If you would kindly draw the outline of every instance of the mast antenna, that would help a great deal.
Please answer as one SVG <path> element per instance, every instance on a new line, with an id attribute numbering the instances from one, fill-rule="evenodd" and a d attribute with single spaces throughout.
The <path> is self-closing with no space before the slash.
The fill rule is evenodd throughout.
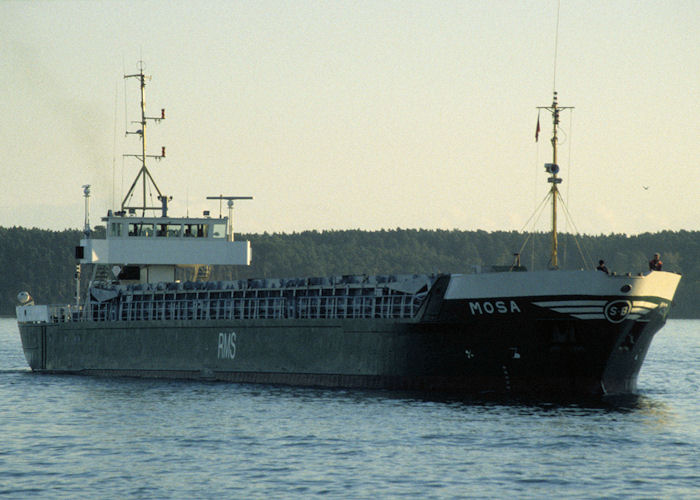
<path id="1" fill-rule="evenodd" d="M 162 194 L 151 174 L 147 166 L 146 158 L 152 158 L 159 160 L 165 158 L 165 147 L 161 147 L 161 155 L 150 155 L 146 153 L 147 143 L 147 125 L 148 121 L 153 121 L 157 123 L 165 119 L 165 109 L 161 109 L 161 115 L 154 117 L 146 116 L 145 91 L 146 79 L 150 80 L 151 77 L 144 74 L 144 65 L 142 60 L 139 60 L 139 73 L 124 75 L 124 79 L 131 78 L 137 78 L 140 83 L 140 107 L 141 113 L 140 120 L 131 122 L 141 127 L 135 131 L 126 131 L 126 135 L 134 134 L 139 136 L 141 140 L 141 154 L 126 154 L 125 157 L 134 157 L 140 160 L 141 166 L 135 179 L 128 191 L 121 204 L 121 211 L 128 209 L 135 210 L 141 210 L 144 217 L 147 210 L 162 210 L 162 216 L 167 217 L 167 202 L 170 198 Z M 142 205 L 130 206 L 128 203 L 139 181 L 141 181 L 142 187 Z M 148 206 L 147 199 L 147 185 L 150 183 L 155 190 L 161 203 L 161 206 Z"/>
<path id="2" fill-rule="evenodd" d="M 553 91 L 556 91 L 556 78 L 557 66 L 558 44 L 559 25 L 560 15 L 560 8 L 561 4 L 560 0 L 558 0 L 557 5 L 557 13 L 555 35 L 554 60 L 553 79 Z"/>

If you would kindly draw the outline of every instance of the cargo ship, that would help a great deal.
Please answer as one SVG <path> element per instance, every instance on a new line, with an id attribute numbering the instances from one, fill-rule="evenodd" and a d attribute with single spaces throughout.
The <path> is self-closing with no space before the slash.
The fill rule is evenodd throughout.
<path id="1" fill-rule="evenodd" d="M 145 77 L 142 64 L 137 73 L 124 76 L 140 81 L 141 115 L 136 133 L 140 138 L 139 172 L 119 209 L 104 216 L 105 238 L 96 238 L 89 221 L 90 186 L 84 186 L 85 208 L 84 236 L 76 248 L 76 296 L 74 304 L 36 305 L 28 292 L 19 293 L 16 311 L 24 354 L 31 369 L 40 373 L 169 378 L 328 387 L 418 391 L 430 393 L 583 396 L 635 393 L 637 377 L 654 334 L 664 325 L 681 275 L 657 270 L 642 273 L 612 274 L 595 270 L 560 270 L 558 265 L 556 228 L 559 173 L 557 162 L 557 128 L 561 111 L 555 91 L 552 105 L 540 108 L 551 113 L 553 162 L 546 164 L 552 213 L 550 270 L 528 271 L 518 261 L 506 267 L 474 267 L 462 274 L 343 275 L 339 276 L 212 281 L 211 266 L 245 266 L 251 264 L 251 243 L 233 240 L 233 203 L 250 196 L 212 196 L 228 209 L 227 216 L 173 217 L 168 214 L 169 197 L 159 191 L 146 162 L 166 156 L 164 147 L 159 155 L 146 154 L 146 125 L 165 119 L 165 111 L 154 117 L 145 116 Z M 147 204 L 147 189 L 158 194 L 159 204 Z M 140 204 L 135 200 L 138 187 L 142 195 Z"/>

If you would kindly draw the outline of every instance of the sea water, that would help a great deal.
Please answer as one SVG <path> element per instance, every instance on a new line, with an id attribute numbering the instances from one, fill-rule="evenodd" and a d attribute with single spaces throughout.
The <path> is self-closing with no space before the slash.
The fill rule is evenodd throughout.
<path id="1" fill-rule="evenodd" d="M 672 320 L 657 334 L 639 377 L 639 396 L 598 402 L 568 402 L 454 399 L 381 391 L 331 390 L 258 385 L 32 374 L 25 365 L 15 319 L 0 319 L 0 498 L 302 498 L 320 496 L 335 498 L 622 498 L 700 498 L 700 401 L 699 394 L 700 320 Z"/>

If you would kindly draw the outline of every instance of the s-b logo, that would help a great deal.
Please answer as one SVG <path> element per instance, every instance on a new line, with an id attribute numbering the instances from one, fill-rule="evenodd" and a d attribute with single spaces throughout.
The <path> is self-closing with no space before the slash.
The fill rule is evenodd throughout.
<path id="1" fill-rule="evenodd" d="M 604 312 L 606 319 L 612 323 L 619 323 L 625 320 L 631 311 L 632 305 L 630 301 L 626 300 L 617 300 L 606 304 Z"/>

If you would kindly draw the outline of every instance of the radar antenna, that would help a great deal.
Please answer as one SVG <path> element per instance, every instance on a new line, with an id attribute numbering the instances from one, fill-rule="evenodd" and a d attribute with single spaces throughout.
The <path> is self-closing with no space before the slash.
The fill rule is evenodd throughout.
<path id="1" fill-rule="evenodd" d="M 219 217 L 221 217 L 222 205 L 223 200 L 227 200 L 228 212 L 228 226 L 227 230 L 228 236 L 228 241 L 234 241 L 233 224 L 233 209 L 235 200 L 250 200 L 255 199 L 251 196 L 226 196 L 221 195 L 217 196 L 208 196 L 207 199 L 212 200 L 220 200 L 220 206 Z"/>

